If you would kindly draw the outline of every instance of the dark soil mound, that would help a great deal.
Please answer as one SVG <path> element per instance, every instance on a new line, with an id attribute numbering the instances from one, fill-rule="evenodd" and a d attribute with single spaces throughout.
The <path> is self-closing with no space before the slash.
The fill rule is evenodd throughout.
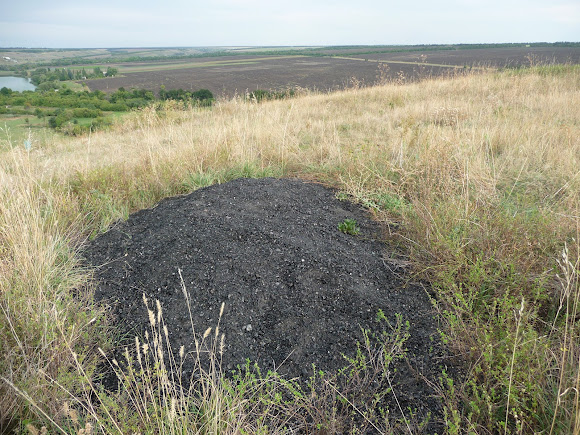
<path id="1" fill-rule="evenodd" d="M 222 302 L 226 305 L 220 328 L 225 334 L 224 369 L 232 369 L 250 359 L 264 368 L 277 368 L 280 374 L 306 379 L 312 375 L 312 364 L 325 371 L 334 371 L 346 365 L 343 355 L 355 355 L 357 341 L 362 339 L 361 328 L 376 329 L 376 315 L 380 308 L 393 324 L 397 312 L 410 324 L 410 337 L 406 343 L 409 359 L 397 362 L 394 388 L 403 410 L 409 405 L 421 414 L 439 414 L 439 405 L 425 379 L 434 380 L 441 374 L 441 351 L 428 295 L 420 285 L 405 285 L 385 256 L 379 225 L 370 220 L 363 209 L 348 202 L 336 200 L 334 192 L 320 185 L 285 179 L 239 179 L 229 183 L 205 188 L 188 195 L 164 200 L 154 208 L 140 211 L 97 238 L 86 248 L 85 256 L 89 263 L 96 266 L 96 299 L 110 304 L 118 322 L 129 334 L 142 333 L 149 323 L 141 294 L 161 303 L 173 348 L 183 345 L 192 350 L 190 320 L 178 272 L 180 268 L 190 298 L 194 324 L 199 331 L 216 324 Z M 347 235 L 337 229 L 338 224 L 349 218 L 356 220 L 361 230 L 359 235 Z M 183 370 L 191 372 L 192 368 L 186 364 Z"/>

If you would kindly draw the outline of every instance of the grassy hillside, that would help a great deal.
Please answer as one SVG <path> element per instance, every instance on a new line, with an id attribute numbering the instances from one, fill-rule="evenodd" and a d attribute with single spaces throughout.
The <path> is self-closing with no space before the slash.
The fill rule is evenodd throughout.
<path id="1" fill-rule="evenodd" d="M 130 212 L 153 205 L 161 198 L 242 176 L 294 176 L 325 182 L 370 208 L 388 231 L 388 245 L 412 264 L 416 277 L 429 281 L 436 290 L 443 338 L 465 363 L 465 379 L 453 382 L 442 373 L 440 389 L 445 402 L 449 433 L 580 433 L 580 338 L 578 273 L 580 266 L 580 67 L 552 66 L 337 92 L 332 94 L 306 94 L 292 99 L 255 104 L 237 100 L 218 102 L 212 109 L 182 109 L 175 103 L 160 109 L 145 108 L 111 130 L 80 138 L 60 139 L 40 145 L 33 140 L 30 153 L 2 138 L 0 161 L 0 349 L 0 418 L 31 430 L 45 425 L 55 431 L 100 430 L 107 432 L 177 432 L 182 425 L 206 434 L 219 427 L 225 434 L 241 428 L 255 433 L 271 408 L 247 407 L 247 392 L 229 390 L 213 378 L 208 380 L 195 412 L 175 413 L 176 402 L 158 393 L 106 397 L 92 390 L 88 381 L 100 356 L 97 347 L 105 348 L 116 339 L 107 325 L 105 314 L 90 301 L 90 271 L 78 268 L 78 248 L 86 238 L 105 230 L 114 220 L 126 218 Z M 146 403 L 141 412 L 128 416 L 127 405 L 140 396 Z M 267 395 L 262 383 L 246 381 L 254 395 Z M 101 395 L 101 406 L 84 398 Z M 316 406 L 306 398 L 297 409 Z M 267 432 L 277 432 L 271 422 Z M 319 427 L 332 427 L 326 420 Z"/>

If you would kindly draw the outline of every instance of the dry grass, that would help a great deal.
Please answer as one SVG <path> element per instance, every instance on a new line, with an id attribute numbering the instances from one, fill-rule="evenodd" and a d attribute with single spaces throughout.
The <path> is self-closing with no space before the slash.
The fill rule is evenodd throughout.
<path id="1" fill-rule="evenodd" d="M 56 413 L 62 396 L 56 389 L 47 388 L 48 379 L 58 379 L 66 385 L 74 385 L 76 379 L 66 372 L 73 362 L 72 351 L 83 351 L 87 364 L 91 358 L 86 351 L 98 338 L 95 334 L 100 324 L 99 313 L 91 307 L 90 292 L 82 293 L 74 299 L 72 289 L 84 289 L 89 273 L 80 269 L 74 249 L 80 235 L 78 217 L 64 216 L 62 210 L 68 210 L 69 197 L 53 190 L 47 191 L 33 178 L 28 161 L 13 155 L 12 170 L 9 182 L 4 181 L 0 196 L 0 316 L 0 352 L 3 356 L 0 365 L 3 384 L 0 388 L 0 425 L 4 426 L 12 413 L 17 415 L 23 406 L 17 396 L 7 392 L 6 383 L 13 383 L 28 396 L 31 402 L 40 404 L 47 413 Z"/>
<path id="2" fill-rule="evenodd" d="M 389 241 L 411 259 L 419 276 L 430 280 L 440 293 L 438 305 L 447 324 L 444 336 L 469 365 L 467 381 L 446 387 L 450 432 L 471 428 L 477 432 L 577 432 L 580 424 L 577 316 L 580 166 L 580 68 L 572 66 L 554 66 L 362 89 L 254 104 L 237 99 L 217 103 L 212 109 L 149 108 L 132 115 L 109 131 L 77 139 L 63 139 L 34 148 L 29 154 L 18 146 L 0 154 L 0 326 L 1 376 L 29 395 L 39 407 L 56 416 L 64 398 L 46 378 L 65 382 L 74 363 L 70 348 L 85 356 L 95 341 L 96 313 L 89 302 L 72 298 L 71 288 L 82 289 L 87 275 L 78 271 L 75 251 L 82 236 L 101 231 L 116 219 L 126 217 L 130 211 L 151 206 L 162 197 L 241 176 L 298 176 L 330 183 L 372 208 L 387 225 L 397 223 Z M 0 386 L 0 413 L 17 416 L 26 406 L 6 383 Z M 560 257 L 567 242 L 566 260 Z"/>

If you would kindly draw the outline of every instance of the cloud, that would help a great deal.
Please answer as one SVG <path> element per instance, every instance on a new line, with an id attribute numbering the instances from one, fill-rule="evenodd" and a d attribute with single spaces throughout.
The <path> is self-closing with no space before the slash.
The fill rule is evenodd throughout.
<path id="1" fill-rule="evenodd" d="M 569 24 L 575 24 L 579 25 L 578 31 L 578 35 L 580 38 L 580 4 L 576 3 L 567 3 L 563 4 L 553 5 L 546 7 L 539 8 L 542 15 L 552 21 Z"/>
<path id="2" fill-rule="evenodd" d="M 416 0 L 412 3 L 392 0 L 360 0 L 356 2 L 341 0 L 297 0 L 290 2 L 279 0 L 215 0 L 203 3 L 187 0 L 123 0 L 100 0 L 99 3 L 67 0 L 30 0 L 26 2 L 11 1 L 4 7 L 0 29 L 0 45 L 92 47 L 99 46 L 258 45 L 382 44 L 537 41 L 580 40 L 580 6 L 577 2 L 558 0 L 551 2 L 543 0 L 444 0 L 439 2 Z"/>

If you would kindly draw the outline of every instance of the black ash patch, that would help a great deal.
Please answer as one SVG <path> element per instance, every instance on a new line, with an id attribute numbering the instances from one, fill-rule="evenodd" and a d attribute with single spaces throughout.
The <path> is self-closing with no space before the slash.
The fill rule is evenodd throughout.
<path id="1" fill-rule="evenodd" d="M 184 345 L 187 351 L 194 350 L 188 309 L 182 291 L 181 273 L 188 292 L 196 331 L 200 332 L 217 324 L 221 303 L 226 302 L 220 329 L 225 334 L 224 371 L 230 371 L 248 359 L 265 369 L 276 368 L 280 374 L 306 381 L 312 374 L 312 367 L 333 373 L 346 365 L 343 355 L 354 356 L 357 342 L 362 340 L 361 328 L 377 329 L 376 316 L 380 309 L 393 324 L 397 313 L 410 324 L 410 336 L 406 344 L 408 359 L 394 362 L 393 387 L 402 408 L 412 407 L 423 417 L 429 412 L 436 418 L 442 411 L 429 382 L 437 384 L 445 360 L 429 298 L 422 286 L 404 282 L 387 263 L 380 225 L 370 220 L 365 210 L 349 202 L 336 200 L 334 191 L 317 184 L 288 179 L 239 179 L 231 182 L 198 190 L 188 195 L 163 200 L 155 208 L 139 211 L 86 246 L 84 253 L 87 262 L 96 268 L 96 299 L 109 305 L 120 328 L 130 337 L 143 334 L 148 325 L 148 315 L 142 299 L 143 292 L 151 301 L 160 300 L 173 349 Z M 361 233 L 354 236 L 338 231 L 338 225 L 346 219 L 355 219 Z M 186 363 L 182 369 L 186 375 L 193 370 L 193 363 Z"/>

